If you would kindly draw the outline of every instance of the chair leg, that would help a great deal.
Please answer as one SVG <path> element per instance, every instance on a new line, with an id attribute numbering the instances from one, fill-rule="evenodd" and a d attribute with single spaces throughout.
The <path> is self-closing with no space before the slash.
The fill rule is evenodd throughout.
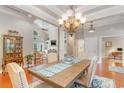
<path id="1" fill-rule="evenodd" d="M 79 83 L 76 82 L 74 83 L 77 89 L 79 85 L 80 86 L 84 88 L 88 88 L 88 86 L 83 85 Z"/>
<path id="2" fill-rule="evenodd" d="M 77 86 L 78 85 L 74 84 L 75 88 L 77 88 Z"/>

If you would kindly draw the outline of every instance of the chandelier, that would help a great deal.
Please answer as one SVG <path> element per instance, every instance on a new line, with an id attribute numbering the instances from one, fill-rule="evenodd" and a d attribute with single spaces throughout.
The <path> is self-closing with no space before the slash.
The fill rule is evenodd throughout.
<path id="1" fill-rule="evenodd" d="M 79 12 L 76 13 L 74 8 L 76 8 L 74 6 L 70 6 L 70 10 L 69 10 L 64 14 L 62 15 L 62 19 L 59 19 L 59 24 L 60 26 L 64 26 L 68 33 L 71 35 L 77 31 L 81 26 L 81 25 L 85 23 L 86 19 L 86 18 L 82 17 L 82 14 Z"/>

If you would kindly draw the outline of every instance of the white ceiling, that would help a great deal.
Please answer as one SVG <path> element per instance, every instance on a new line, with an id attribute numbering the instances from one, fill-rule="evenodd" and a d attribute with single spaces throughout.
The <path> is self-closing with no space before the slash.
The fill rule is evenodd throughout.
<path id="1" fill-rule="evenodd" d="M 106 25 L 111 24 L 120 23 L 118 22 L 123 22 L 124 16 L 124 6 L 110 5 L 79 5 L 74 7 L 77 12 L 79 12 L 77 11 L 82 12 L 83 16 L 87 18 L 87 22 L 94 21 L 94 26 L 97 27 Z M 31 18 L 34 20 L 38 18 L 41 19 L 45 20 L 53 24 L 58 25 L 58 19 L 61 18 L 61 15 L 66 12 L 69 8 L 69 6 L 63 5 L 16 5 L 12 6 L 4 6 L 2 7 L 6 7 L 10 8 L 15 11 L 18 12 L 23 13 L 21 14 L 26 15 L 30 14 L 34 17 Z"/>

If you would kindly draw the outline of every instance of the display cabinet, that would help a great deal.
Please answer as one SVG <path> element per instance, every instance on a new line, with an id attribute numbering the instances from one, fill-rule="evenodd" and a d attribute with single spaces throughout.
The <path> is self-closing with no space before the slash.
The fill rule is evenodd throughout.
<path id="1" fill-rule="evenodd" d="M 6 64 L 13 62 L 15 62 L 19 64 L 20 66 L 22 64 L 23 60 L 23 37 L 19 36 L 11 35 L 3 35 L 3 59 L 2 68 L 4 72 Z"/>

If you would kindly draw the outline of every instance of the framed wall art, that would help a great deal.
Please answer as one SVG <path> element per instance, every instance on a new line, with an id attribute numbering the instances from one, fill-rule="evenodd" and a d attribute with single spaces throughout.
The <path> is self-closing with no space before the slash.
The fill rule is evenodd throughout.
<path id="1" fill-rule="evenodd" d="M 107 41 L 106 43 L 105 41 L 105 46 L 108 47 L 112 47 L 112 42 L 111 41 Z"/>

